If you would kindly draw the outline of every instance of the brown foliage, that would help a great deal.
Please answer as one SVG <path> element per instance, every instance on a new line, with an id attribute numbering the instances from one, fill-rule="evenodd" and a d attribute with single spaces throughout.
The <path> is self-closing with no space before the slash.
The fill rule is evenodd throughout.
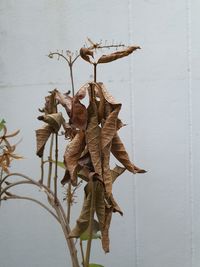
<path id="1" fill-rule="evenodd" d="M 131 162 L 123 144 L 117 132 L 124 125 L 118 117 L 122 105 L 115 100 L 102 83 L 89 83 L 80 88 L 74 97 L 71 97 L 67 94 L 61 94 L 58 90 L 54 90 L 54 98 L 50 97 L 46 99 L 46 108 L 48 114 L 38 117 L 48 124 L 45 127 L 36 131 L 37 141 L 37 155 L 41 157 L 43 154 L 44 147 L 49 136 L 53 132 L 57 133 L 62 123 L 65 131 L 65 137 L 70 140 L 64 155 L 64 161 L 66 168 L 64 177 L 61 182 L 63 185 L 71 180 L 72 185 L 76 187 L 78 177 L 86 182 L 85 191 L 85 195 L 81 212 L 75 226 L 71 232 L 69 237 L 80 237 L 88 228 L 91 223 L 90 217 L 91 215 L 91 209 L 95 211 L 98 222 L 97 223 L 102 236 L 102 246 L 105 252 L 109 252 L 109 230 L 113 212 L 117 212 L 122 215 L 124 215 L 113 196 L 112 189 L 112 185 L 115 181 L 126 169 L 134 173 L 143 173 L 145 171 L 137 167 Z M 106 63 L 128 55 L 139 47 L 130 47 L 125 50 L 113 53 L 106 56 L 102 56 L 97 63 Z M 51 110 L 53 98 L 64 107 L 69 117 L 69 123 L 65 122 L 61 113 L 53 113 L 49 114 Z M 83 47 L 80 52 L 82 57 L 89 62 L 93 54 L 91 50 Z M 110 168 L 110 158 L 111 152 L 124 167 L 117 166 L 113 169 Z M 86 108 L 81 102 L 88 92 L 89 98 L 89 106 Z M 51 103 L 50 108 L 47 103 Z M 92 199 L 92 194 L 96 195 Z M 95 186 L 92 186 L 93 182 Z"/>
<path id="2" fill-rule="evenodd" d="M 138 46 L 131 46 L 121 51 L 117 51 L 113 53 L 106 55 L 101 56 L 99 59 L 97 63 L 99 64 L 100 63 L 108 63 L 115 60 L 119 59 L 123 57 L 125 57 L 132 53 L 134 51 L 138 49 L 140 49 L 140 47 Z"/>

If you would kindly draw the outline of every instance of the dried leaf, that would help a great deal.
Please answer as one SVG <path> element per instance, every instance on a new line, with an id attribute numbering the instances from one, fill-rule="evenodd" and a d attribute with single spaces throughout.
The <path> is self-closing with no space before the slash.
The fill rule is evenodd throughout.
<path id="1" fill-rule="evenodd" d="M 104 227 L 102 233 L 102 246 L 106 254 L 107 253 L 110 251 L 109 248 L 110 243 L 109 234 L 109 230 L 112 217 L 113 209 L 114 208 L 107 208 L 106 206 L 105 211 L 105 218 Z"/>
<path id="2" fill-rule="evenodd" d="M 132 163 L 129 158 L 128 153 L 127 153 L 123 144 L 117 133 L 112 140 L 112 144 L 111 151 L 112 153 L 121 164 L 128 170 L 133 173 L 145 173 L 146 171 L 142 169 L 139 168 Z"/>
<path id="3" fill-rule="evenodd" d="M 79 101 L 78 94 L 77 96 L 73 98 L 72 105 L 72 107 L 70 119 L 70 123 L 75 127 L 79 129 L 85 130 L 87 125 L 87 116 L 88 116 L 86 107 Z"/>
<path id="4" fill-rule="evenodd" d="M 104 97 L 107 102 L 113 105 L 118 104 L 111 94 L 109 93 L 103 83 L 99 82 L 100 83 L 94 83 L 95 85 L 95 91 L 97 94 L 98 96 L 100 93 L 101 91 Z"/>
<path id="5" fill-rule="evenodd" d="M 101 130 L 98 124 L 98 113 L 96 104 L 93 100 L 93 102 L 90 102 L 88 109 L 88 124 L 86 132 L 86 139 L 87 145 L 91 158 L 93 164 L 94 170 L 101 178 L 102 176 L 101 156 L 101 148 L 99 140 L 100 140 Z"/>
<path id="6" fill-rule="evenodd" d="M 93 59 L 93 51 L 90 50 L 90 49 L 82 47 L 80 50 L 80 56 L 86 61 L 90 63 L 92 63 L 90 59 L 90 55 Z"/>
<path id="7" fill-rule="evenodd" d="M 46 96 L 45 99 L 45 105 L 44 110 L 45 114 L 49 114 L 56 113 L 57 109 L 55 98 L 55 96 L 56 90 L 55 90 L 51 92 L 51 95 Z"/>
<path id="8" fill-rule="evenodd" d="M 70 181 L 70 174 L 67 168 L 65 171 L 65 172 L 64 176 L 61 181 L 61 183 L 63 186 Z"/>
<path id="9" fill-rule="evenodd" d="M 89 177 L 91 170 L 90 172 L 89 168 L 85 167 L 83 167 L 78 171 L 77 176 L 87 182 L 89 182 Z"/>
<path id="10" fill-rule="evenodd" d="M 105 219 L 105 201 L 104 203 L 105 193 L 104 187 L 102 183 L 102 182 L 97 181 L 96 194 L 95 210 L 97 215 L 98 220 L 101 232 L 102 231 L 103 231 Z"/>
<path id="11" fill-rule="evenodd" d="M 113 184 L 119 175 L 120 176 L 126 169 L 126 168 L 118 166 L 117 164 L 113 170 L 111 170 L 112 182 Z"/>
<path id="12" fill-rule="evenodd" d="M 113 209 L 113 212 L 117 212 L 120 213 L 121 216 L 123 216 L 123 213 L 115 200 L 112 194 L 111 195 L 109 199 L 109 202 Z"/>
<path id="13" fill-rule="evenodd" d="M 117 127 L 117 121 L 119 112 L 121 108 L 121 104 L 118 104 L 114 105 L 114 110 L 108 115 L 102 128 L 101 135 L 101 146 L 102 150 L 111 142 L 113 138 L 116 133 Z"/>
<path id="14" fill-rule="evenodd" d="M 69 144 L 67 148 L 64 156 L 64 160 L 66 167 L 68 170 L 70 174 L 72 184 L 75 185 L 77 184 L 77 175 L 78 161 L 85 147 L 85 135 L 83 131 L 79 131 L 74 138 Z"/>
<path id="15" fill-rule="evenodd" d="M 64 107 L 68 115 L 70 116 L 71 111 L 72 107 L 72 97 L 70 97 L 67 93 L 65 94 L 60 93 L 57 89 L 56 92 L 55 97 L 58 102 Z"/>
<path id="16" fill-rule="evenodd" d="M 65 138 L 71 140 L 74 138 L 77 132 L 76 128 L 72 127 L 73 126 L 68 123 L 64 123 L 62 124 L 65 131 L 64 134 L 65 134 Z"/>
<path id="17" fill-rule="evenodd" d="M 77 238 L 81 236 L 87 229 L 89 224 L 90 213 L 91 199 L 91 193 L 90 191 L 87 195 L 85 192 L 85 195 L 83 205 L 80 216 L 79 217 L 77 221 L 76 220 L 76 225 L 70 233 L 69 236 L 69 238 Z"/>
<path id="18" fill-rule="evenodd" d="M 138 46 L 131 46 L 121 51 L 117 51 L 113 53 L 106 55 L 101 56 L 99 59 L 97 63 L 99 64 L 100 63 L 108 63 L 115 60 L 119 59 L 123 57 L 125 57 L 132 53 L 134 51 L 138 49 L 140 49 L 140 47 Z"/>
<path id="19" fill-rule="evenodd" d="M 85 98 L 89 84 L 87 83 L 82 86 L 81 87 L 78 91 L 75 96 L 76 97 L 80 100 L 83 100 L 81 99 Z"/>
<path id="20" fill-rule="evenodd" d="M 47 123 L 52 128 L 53 132 L 57 133 L 58 132 L 60 128 L 62 123 L 64 122 L 64 118 L 62 117 L 62 113 L 58 112 L 60 113 L 55 113 L 42 116 L 39 116 L 38 119 L 43 121 Z"/>
<path id="21" fill-rule="evenodd" d="M 112 178 L 109 164 L 110 160 L 110 155 L 111 145 L 111 141 L 104 149 L 102 152 L 103 170 L 103 181 L 105 186 L 106 196 L 108 196 L 109 197 L 112 192 Z"/>
<path id="22" fill-rule="evenodd" d="M 52 131 L 51 127 L 48 125 L 43 126 L 45 127 L 36 130 L 36 139 L 37 149 L 37 153 L 36 151 L 37 156 L 42 157 L 44 152 L 44 150 L 46 143 L 47 142 L 50 135 L 51 135 Z"/>

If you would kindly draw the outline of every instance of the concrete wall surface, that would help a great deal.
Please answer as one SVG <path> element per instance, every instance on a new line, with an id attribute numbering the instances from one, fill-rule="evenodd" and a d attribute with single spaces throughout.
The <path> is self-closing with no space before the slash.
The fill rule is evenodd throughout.
<path id="1" fill-rule="evenodd" d="M 136 164 L 149 171 L 143 175 L 133 175 L 126 171 L 114 186 L 114 194 L 124 213 L 124 217 L 114 214 L 111 229 L 111 252 L 106 255 L 102 252 L 100 241 L 94 240 L 91 261 L 108 267 L 200 267 L 200 120 L 198 119 L 200 110 L 200 52 L 199 17 L 200 0 L 176 0 L 172 1 L 150 0 L 100 0 L 78 0 L 35 0 L 0 0 L 0 118 L 4 118 L 10 131 L 21 129 L 22 142 L 18 145 L 17 152 L 26 158 L 13 164 L 11 169 L 38 178 L 40 171 L 40 161 L 35 155 L 35 130 L 42 124 L 36 119 L 39 114 L 38 109 L 43 106 L 43 101 L 49 90 L 58 88 L 63 92 L 70 89 L 70 76 L 64 60 L 49 59 L 46 55 L 51 51 L 71 50 L 76 51 L 83 45 L 87 37 L 97 42 L 103 41 L 140 45 L 142 49 L 137 51 L 132 56 L 98 67 L 98 81 L 103 81 L 108 89 L 123 106 L 119 117 L 128 125 L 119 131 L 131 158 Z M 0 211 L 0 267 L 56 267 L 71 266 L 69 255 L 62 232 L 58 224 L 44 211 L 34 204 L 23 201 L 12 200 L 1 204 Z M 81 59 L 75 67 L 74 72 L 76 91 L 83 83 L 92 79 L 92 67 Z M 16 191 L 24 194 L 40 196 L 42 192 L 24 186 Z M 81 207 L 82 195 L 78 193 L 77 203 L 72 214 L 74 221 Z M 59 169 L 59 176 L 64 173 Z"/>

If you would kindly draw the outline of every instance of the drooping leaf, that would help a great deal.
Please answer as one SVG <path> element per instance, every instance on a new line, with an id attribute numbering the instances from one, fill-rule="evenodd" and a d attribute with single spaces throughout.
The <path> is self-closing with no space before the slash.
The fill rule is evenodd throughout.
<path id="1" fill-rule="evenodd" d="M 81 236 L 87 229 L 89 224 L 90 213 L 91 199 L 91 193 L 90 191 L 87 195 L 85 192 L 85 195 L 84 200 L 81 212 L 79 217 L 77 221 L 76 220 L 76 225 L 70 233 L 69 236 L 71 238 L 77 238 Z"/>
<path id="2" fill-rule="evenodd" d="M 90 55 L 93 59 L 93 51 L 87 48 L 83 47 L 80 49 L 80 56 L 86 61 L 90 63 L 92 63 L 90 59 Z"/>
<path id="3" fill-rule="evenodd" d="M 38 119 L 43 121 L 45 122 L 52 128 L 53 132 L 57 133 L 59 130 L 61 126 L 64 121 L 64 119 L 61 112 L 57 113 L 55 113 L 42 116 L 39 116 Z"/>
<path id="4" fill-rule="evenodd" d="M 64 107 L 68 115 L 70 116 L 71 111 L 72 107 L 72 97 L 70 97 L 67 93 L 65 94 L 62 93 L 57 90 L 55 90 L 56 94 L 55 95 L 56 100 Z"/>
<path id="5" fill-rule="evenodd" d="M 75 136 L 77 132 L 76 128 L 72 127 L 73 126 L 68 123 L 63 123 L 63 125 L 62 125 L 65 131 L 64 134 L 65 134 L 65 138 L 69 140 L 72 140 Z"/>
<path id="6" fill-rule="evenodd" d="M 80 88 L 77 92 L 75 96 L 76 97 L 80 100 L 84 99 L 86 95 L 89 84 L 87 83 L 82 86 Z"/>
<path id="7" fill-rule="evenodd" d="M 100 83 L 95 83 L 95 91 L 99 92 L 96 94 L 98 95 L 100 91 L 101 93 L 102 91 L 102 93 L 104 97 L 107 102 L 113 105 L 118 104 L 114 98 L 107 90 L 105 86 L 102 82 L 98 82 Z"/>
<path id="8" fill-rule="evenodd" d="M 111 194 L 108 200 L 108 203 L 112 206 L 113 210 L 113 212 L 118 212 L 122 217 L 123 215 L 123 213 L 121 209 L 115 200 L 112 194 Z"/>
<path id="9" fill-rule="evenodd" d="M 96 192 L 95 209 L 99 224 L 100 230 L 102 231 L 104 227 L 105 217 L 105 200 L 104 202 L 105 196 L 105 190 L 102 182 L 98 181 L 97 180 Z"/>
<path id="10" fill-rule="evenodd" d="M 65 172 L 64 176 L 61 181 L 61 183 L 63 186 L 71 180 L 70 174 L 68 169 L 66 169 Z"/>
<path id="11" fill-rule="evenodd" d="M 44 111 L 46 115 L 49 114 L 56 113 L 57 111 L 56 103 L 55 98 L 55 92 L 56 94 L 55 90 L 51 92 L 51 95 L 46 96 L 45 99 L 45 104 Z"/>
<path id="12" fill-rule="evenodd" d="M 93 228 L 92 239 L 101 239 L 101 235 L 97 232 L 100 230 L 99 225 L 99 224 L 94 218 L 93 224 Z M 80 235 L 80 239 L 83 241 L 89 240 L 89 227 L 87 230 Z"/>
<path id="13" fill-rule="evenodd" d="M 38 129 L 34 132 L 36 132 L 36 140 L 37 148 L 36 152 L 37 156 L 42 157 L 43 155 L 45 146 L 52 132 L 52 130 L 50 126 L 48 125 L 46 125 L 42 128 Z"/>
<path id="14" fill-rule="evenodd" d="M 121 51 L 117 51 L 113 53 L 106 55 L 101 56 L 98 61 L 97 63 L 108 63 L 115 60 L 120 59 L 120 58 L 125 57 L 132 53 L 134 51 L 138 49 L 140 49 L 140 47 L 138 46 L 131 46 Z"/>
<path id="15" fill-rule="evenodd" d="M 118 166 L 117 164 L 114 168 L 114 169 L 111 170 L 112 182 L 113 183 L 114 183 L 118 176 L 119 177 L 126 169 L 126 168 Z"/>
<path id="16" fill-rule="evenodd" d="M 127 153 L 123 144 L 117 133 L 112 140 L 112 144 L 111 151 L 112 153 L 121 164 L 128 170 L 133 173 L 145 173 L 146 171 L 142 169 L 139 168 L 132 163 L 129 158 L 128 153 Z"/>
<path id="17" fill-rule="evenodd" d="M 109 234 L 109 230 L 112 217 L 113 209 L 111 208 L 107 208 L 106 206 L 105 211 L 105 218 L 104 227 L 102 233 L 102 243 L 103 251 L 104 249 L 105 253 L 108 253 L 110 251 L 109 247 L 110 243 Z"/>
<path id="18" fill-rule="evenodd" d="M 77 176 L 87 182 L 89 181 L 89 177 L 90 171 L 88 167 L 83 167 L 78 171 Z"/>
<path id="19" fill-rule="evenodd" d="M 121 104 L 116 104 L 114 108 L 107 117 L 104 124 L 102 128 L 101 135 L 101 148 L 103 151 L 105 147 L 111 142 L 113 138 L 116 133 L 117 129 L 117 120 L 119 112 L 121 108 Z"/>
<path id="20" fill-rule="evenodd" d="M 109 161 L 110 163 L 110 156 L 111 142 L 105 146 L 102 152 L 103 170 L 103 180 L 105 187 L 106 195 L 109 196 L 112 192 L 112 178 L 110 168 Z"/>
<path id="21" fill-rule="evenodd" d="M 75 185 L 76 185 L 77 181 L 77 175 L 78 161 L 85 147 L 85 133 L 82 131 L 78 131 L 76 135 L 72 141 L 71 141 L 67 147 L 64 157 L 64 160 L 66 167 L 70 174 L 72 184 Z"/>
<path id="22" fill-rule="evenodd" d="M 73 98 L 72 103 L 72 108 L 70 118 L 70 123 L 76 128 L 80 129 L 85 130 L 87 125 L 87 116 L 88 116 L 86 107 L 80 102 L 78 95 L 77 96 Z"/>
<path id="23" fill-rule="evenodd" d="M 102 175 L 101 156 L 101 146 L 99 141 L 100 141 L 101 130 L 98 124 L 98 112 L 96 104 L 94 101 L 90 101 L 90 103 L 88 109 L 88 124 L 86 132 L 86 139 L 87 145 L 91 158 L 94 167 L 94 171 L 100 176 L 101 179 Z"/>

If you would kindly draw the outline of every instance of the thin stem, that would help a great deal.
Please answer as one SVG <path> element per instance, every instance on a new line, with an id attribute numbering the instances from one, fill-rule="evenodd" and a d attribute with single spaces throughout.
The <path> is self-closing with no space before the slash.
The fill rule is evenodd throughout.
<path id="1" fill-rule="evenodd" d="M 97 76 L 97 64 L 95 63 L 93 64 L 94 68 L 94 81 L 96 84 Z"/>
<path id="2" fill-rule="evenodd" d="M 74 97 L 75 93 L 74 86 L 73 73 L 73 64 L 70 62 L 69 66 L 70 70 L 70 75 L 72 90 L 72 94 Z"/>
<path id="3" fill-rule="evenodd" d="M 7 196 L 1 200 L 17 199 L 28 200 L 36 203 L 48 211 L 60 224 L 59 218 L 45 205 L 41 202 L 36 199 L 28 197 L 23 196 L 11 195 L 13 196 L 8 196 L 7 198 Z"/>
<path id="4" fill-rule="evenodd" d="M 53 158 L 52 160 L 53 146 L 54 138 L 54 134 L 52 134 L 51 137 L 50 148 L 48 160 L 49 162 L 48 174 L 48 178 L 47 185 L 49 189 L 51 187 L 51 183 L 52 169 L 53 161 L 52 163 Z"/>
<path id="5" fill-rule="evenodd" d="M 3 173 L 3 169 L 1 169 L 0 176 L 0 193 L 1 195 L 2 185 Z M 0 201 L 0 206 L 1 204 L 1 199 Z"/>
<path id="6" fill-rule="evenodd" d="M 41 160 L 41 177 L 40 181 L 43 185 L 44 175 L 44 159 L 42 155 Z"/>
<path id="7" fill-rule="evenodd" d="M 71 181 L 69 181 L 67 191 L 67 219 L 68 223 L 70 223 L 71 209 Z"/>
<path id="8" fill-rule="evenodd" d="M 82 260 L 82 263 L 83 267 L 85 267 L 84 261 L 84 257 L 83 244 L 82 240 L 80 238 L 80 248 Z"/>
<path id="9" fill-rule="evenodd" d="M 68 65 L 70 63 L 67 57 L 66 57 L 62 54 L 58 52 L 55 52 L 51 53 L 47 56 L 51 58 L 54 56 L 52 55 L 58 55 L 58 57 L 61 57 L 68 62 Z"/>
<path id="10" fill-rule="evenodd" d="M 49 188 L 44 185 L 39 184 L 41 183 L 36 182 L 30 178 L 26 176 L 21 174 L 17 174 L 19 176 L 23 177 L 28 180 L 26 181 L 20 181 L 10 184 L 3 189 L 0 195 L 0 197 L 10 188 L 14 187 L 18 185 L 25 184 L 30 184 L 35 185 L 41 188 L 41 187 L 44 188 L 44 192 L 47 194 L 49 202 L 51 205 L 55 210 L 57 214 L 58 220 L 61 225 L 62 228 L 68 245 L 71 257 L 73 263 L 73 267 L 79 267 L 78 259 L 77 257 L 77 253 L 73 240 L 69 238 L 69 234 L 71 230 L 68 223 L 64 213 L 64 211 L 58 199 L 56 200 L 57 202 L 55 205 L 53 192 L 51 192 Z M 7 175 L 6 178 L 7 178 L 16 174 L 9 174 L 11 175 Z"/>
<path id="11" fill-rule="evenodd" d="M 74 244 L 73 239 L 69 238 L 69 234 L 70 230 L 68 223 L 67 225 L 65 219 L 63 218 L 63 214 L 59 208 L 59 206 L 55 205 L 54 207 L 58 216 L 58 217 L 60 220 L 61 226 L 67 242 L 71 257 L 73 267 L 79 267 L 79 264 L 77 256 L 77 251 Z"/>
<path id="12" fill-rule="evenodd" d="M 91 250 L 92 239 L 93 229 L 94 215 L 95 209 L 96 193 L 96 181 L 95 183 L 92 179 L 91 184 L 92 182 L 92 188 L 91 195 L 92 193 L 91 200 L 90 214 L 89 225 L 89 238 L 87 244 L 86 254 L 85 259 L 85 267 L 89 267 L 89 263 Z"/>
<path id="13" fill-rule="evenodd" d="M 58 174 L 57 176 L 58 168 L 58 135 L 56 132 L 55 137 L 55 169 L 54 184 L 54 190 L 55 204 L 57 201 L 57 182 Z"/>

